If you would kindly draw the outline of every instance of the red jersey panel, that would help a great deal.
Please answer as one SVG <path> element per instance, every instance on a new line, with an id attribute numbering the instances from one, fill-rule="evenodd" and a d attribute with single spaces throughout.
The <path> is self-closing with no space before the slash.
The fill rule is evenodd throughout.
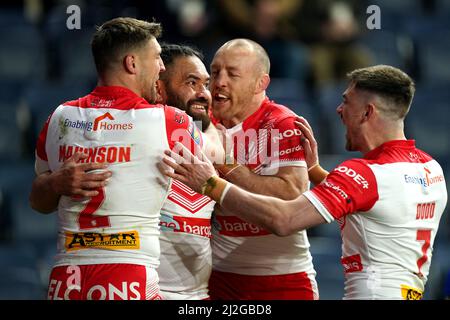
<path id="1" fill-rule="evenodd" d="M 243 220 L 231 213 L 223 214 L 218 206 L 215 211 L 212 242 L 213 252 L 213 269 L 218 271 L 232 273 L 251 275 L 278 275 L 302 272 L 313 273 L 313 269 L 308 240 L 304 230 L 288 237 L 278 237 L 259 227 Z M 280 167 L 288 166 L 301 167 L 306 167 L 304 155 L 300 140 L 301 132 L 294 123 L 297 115 L 286 107 L 275 103 L 266 98 L 259 109 L 241 123 L 227 130 L 233 141 L 234 155 L 238 162 L 245 165 L 258 175 L 275 175 Z"/>
<path id="2" fill-rule="evenodd" d="M 159 172 L 158 167 L 165 150 L 173 146 L 174 141 L 182 140 L 188 147 L 197 134 L 191 118 L 183 112 L 167 106 L 148 104 L 145 100 L 126 88 L 120 87 L 97 87 L 91 94 L 59 106 L 48 120 L 40 134 L 36 152 L 36 170 L 38 174 L 48 170 L 55 171 L 77 151 L 85 153 L 89 157 L 79 162 L 106 162 L 112 175 L 107 186 L 98 190 L 100 195 L 90 198 L 76 198 L 61 196 L 58 206 L 58 218 L 59 222 L 57 266 L 66 265 L 129 263 L 157 267 L 159 263 L 159 225 L 160 210 L 169 191 L 170 180 Z"/>

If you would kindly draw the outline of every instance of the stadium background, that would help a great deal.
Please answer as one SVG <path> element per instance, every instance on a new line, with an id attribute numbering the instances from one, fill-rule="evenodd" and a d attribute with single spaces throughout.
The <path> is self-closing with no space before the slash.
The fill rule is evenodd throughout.
<path id="1" fill-rule="evenodd" d="M 43 299 L 55 249 L 56 215 L 41 216 L 28 206 L 28 196 L 33 177 L 34 149 L 37 134 L 48 115 L 59 103 L 88 93 L 95 85 L 95 70 L 90 51 L 89 40 L 96 25 L 116 16 L 132 16 L 161 22 L 164 28 L 162 41 L 186 43 L 200 48 L 205 54 L 207 67 L 215 50 L 225 41 L 234 37 L 249 37 L 264 45 L 272 59 L 271 85 L 268 91 L 269 97 L 292 108 L 295 112 L 306 117 L 313 126 L 320 145 L 321 164 L 329 170 L 347 157 L 358 156 L 344 151 L 344 130 L 335 112 L 346 84 L 340 76 L 355 64 L 388 64 L 402 68 L 414 78 L 417 84 L 416 96 L 406 123 L 407 137 L 416 140 L 418 145 L 442 163 L 450 188 L 450 0 L 422 1 L 418 0 L 328 1 L 289 0 L 282 2 L 293 7 L 277 18 L 273 19 L 273 1 L 203 0 L 114 1 L 51 1 L 25 0 L 21 1 L 3 1 L 0 5 L 0 266 L 0 299 Z M 343 275 L 340 263 L 340 237 L 337 224 L 333 223 L 308 230 L 321 299 L 340 299 L 343 294 Z M 425 299 L 441 299 L 449 296 L 450 240 L 449 206 L 447 205 L 434 246 L 433 258 L 425 295 Z M 340 70 L 331 78 L 322 76 L 314 67 L 320 48 L 326 52 L 343 52 L 343 60 L 334 64 Z M 365 8 L 373 4 L 379 5 L 381 13 L 381 29 L 369 30 L 365 21 L 370 17 Z M 74 3 L 81 9 L 81 29 L 69 30 L 66 23 L 70 15 L 65 10 Z M 344 21 L 341 34 L 325 37 L 319 31 L 327 29 L 330 16 L 337 21 Z M 230 9 L 230 3 L 248 3 L 249 14 L 239 14 L 246 11 Z M 325 56 L 323 63 L 331 61 Z"/>

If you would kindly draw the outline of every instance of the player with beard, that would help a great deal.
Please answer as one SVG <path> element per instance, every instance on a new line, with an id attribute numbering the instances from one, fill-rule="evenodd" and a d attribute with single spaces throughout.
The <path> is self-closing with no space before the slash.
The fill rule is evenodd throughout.
<path id="1" fill-rule="evenodd" d="M 169 176 L 179 179 L 191 187 L 216 200 L 226 212 L 233 212 L 239 217 L 269 230 L 280 236 L 287 236 L 300 230 L 336 220 L 340 227 L 342 239 L 342 256 L 341 261 L 345 275 L 345 299 L 360 299 L 364 300 L 387 299 L 420 300 L 423 296 L 430 270 L 434 242 L 448 197 L 445 179 L 441 165 L 428 154 L 417 148 L 414 141 L 406 138 L 404 130 L 404 121 L 410 109 L 415 90 L 414 82 L 405 72 L 384 64 L 355 70 L 348 74 L 349 84 L 343 95 L 343 100 L 336 110 L 346 129 L 346 150 L 362 152 L 363 157 L 347 160 L 328 173 L 319 164 L 316 140 L 308 123 L 303 118 L 297 123 L 305 136 L 302 140 L 309 169 L 309 176 L 316 186 L 293 200 L 287 201 L 248 192 L 218 177 L 212 164 L 203 157 L 199 158 L 192 157 L 187 149 L 182 156 L 172 154 L 178 164 L 164 160 L 175 169 L 177 173 L 167 172 Z"/>
<path id="2" fill-rule="evenodd" d="M 160 265 L 157 270 L 160 280 L 161 293 L 165 299 L 187 300 L 192 299 L 209 299 L 208 282 L 211 271 L 211 248 L 210 244 L 211 230 L 210 218 L 215 204 L 210 198 L 195 192 L 184 184 L 178 181 L 174 180 L 168 197 L 161 210 L 161 229 L 160 242 L 161 250 Z M 210 77 L 202 61 L 203 57 L 201 53 L 188 46 L 172 44 L 162 44 L 161 57 L 167 70 L 162 73 L 158 82 L 158 102 L 176 107 L 183 110 L 195 120 L 197 124 L 209 138 L 209 140 L 218 138 L 216 130 L 208 115 L 209 108 L 211 104 L 211 94 L 208 88 Z M 220 141 L 215 141 L 216 144 L 220 145 Z"/>

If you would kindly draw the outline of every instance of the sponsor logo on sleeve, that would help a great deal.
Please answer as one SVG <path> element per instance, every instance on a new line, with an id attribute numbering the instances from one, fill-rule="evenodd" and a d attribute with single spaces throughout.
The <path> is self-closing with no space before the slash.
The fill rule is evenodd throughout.
<path id="1" fill-rule="evenodd" d="M 297 146 L 283 150 L 275 151 L 274 153 L 274 157 L 280 157 L 282 156 L 291 154 L 299 151 L 303 149 L 301 145 L 297 145 Z"/>
<path id="2" fill-rule="evenodd" d="M 185 118 L 184 113 L 181 112 L 176 110 L 174 116 L 174 120 L 176 123 L 181 124 L 185 123 Z"/>
<path id="3" fill-rule="evenodd" d="M 353 179 L 358 185 L 362 186 L 363 189 L 367 189 L 369 188 L 369 184 L 367 180 L 363 176 L 358 173 L 353 169 L 346 166 L 340 166 L 333 170 L 342 173 Z"/>
<path id="4" fill-rule="evenodd" d="M 295 136 L 301 136 L 302 134 L 300 129 L 296 128 L 292 129 L 289 129 L 279 133 L 272 135 L 272 140 L 275 142 L 282 140 L 285 138 L 291 138 Z"/>
<path id="5" fill-rule="evenodd" d="M 340 196 L 348 202 L 350 201 L 350 199 L 347 193 L 340 188 L 340 186 L 333 184 L 333 183 L 326 180 L 323 182 L 323 186 L 330 189 L 334 191 Z"/>

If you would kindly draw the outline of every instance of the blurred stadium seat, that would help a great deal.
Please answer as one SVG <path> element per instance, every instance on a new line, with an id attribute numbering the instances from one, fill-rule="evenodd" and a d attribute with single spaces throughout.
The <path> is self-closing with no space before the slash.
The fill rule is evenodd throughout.
<path id="1" fill-rule="evenodd" d="M 408 38 L 400 35 L 396 33 L 385 30 L 374 30 L 366 32 L 360 42 L 370 50 L 373 60 L 373 64 L 382 64 L 391 65 L 403 69 L 405 66 L 405 60 L 408 53 L 407 48 L 413 44 L 408 42 Z"/>
<path id="2" fill-rule="evenodd" d="M 331 84 L 321 87 L 318 91 L 318 99 L 317 104 L 321 111 L 320 112 L 324 124 L 321 130 L 321 141 L 318 139 L 319 143 L 326 141 L 325 149 L 323 149 L 318 151 L 329 153 L 338 154 L 345 153 L 345 129 L 336 111 L 337 107 L 342 103 L 342 96 L 347 86 L 347 82 L 341 82 L 343 83 Z"/>
<path id="3" fill-rule="evenodd" d="M 14 23 L 0 29 L 0 39 L 2 39 L 0 46 L 0 70 L 2 70 L 2 78 L 24 81 L 28 81 L 31 79 L 45 79 L 46 73 L 45 46 L 41 34 L 37 28 L 30 24 Z"/>
<path id="4" fill-rule="evenodd" d="M 28 198 L 34 176 L 34 164 L 30 161 L 20 161 L 22 162 L 9 163 L 9 166 L 3 165 L 0 168 L 0 187 L 2 191 L 5 205 L 6 206 L 1 213 L 8 215 L 5 220 L 11 222 L 7 229 L 13 241 L 24 241 L 29 240 L 38 242 L 49 238 L 54 239 L 57 233 L 56 214 L 44 215 L 38 213 L 31 209 L 29 205 Z"/>
<path id="5" fill-rule="evenodd" d="M 24 89 L 23 106 L 30 119 L 30 125 L 27 129 L 27 134 L 28 144 L 33 146 L 33 151 L 37 137 L 49 115 L 62 103 L 84 96 L 91 92 L 95 86 L 95 82 L 86 81 L 82 78 L 77 80 L 69 81 L 69 80 L 57 82 L 32 82 Z"/>
<path id="6" fill-rule="evenodd" d="M 344 295 L 344 281 L 343 268 L 340 262 L 341 254 L 341 242 L 331 238 L 323 237 L 310 237 L 310 241 L 311 245 L 310 249 L 313 260 L 314 267 L 317 273 L 316 278 L 318 284 L 320 299 L 323 300 L 341 300 Z M 338 228 L 335 222 L 334 225 Z"/>
<path id="7" fill-rule="evenodd" d="M 10 105 L 5 105 L 0 102 L 0 159 L 14 159 L 16 160 L 22 158 L 23 146 L 23 136 L 17 120 L 17 109 Z"/>
<path id="8" fill-rule="evenodd" d="M 93 30 L 75 30 L 67 33 L 60 41 L 58 49 L 60 52 L 62 66 L 61 70 L 63 79 L 81 79 L 96 80 L 96 70 L 90 47 L 90 42 Z"/>
<path id="9" fill-rule="evenodd" d="M 45 287 L 42 286 L 37 268 L 36 262 L 37 256 L 36 252 L 32 246 L 28 244 L 12 245 L 0 245 L 0 300 L 9 299 L 7 300 L 16 299 L 45 299 Z"/>
<path id="10" fill-rule="evenodd" d="M 67 29 L 67 20 L 66 5 L 59 5 L 52 8 L 48 14 L 43 27 L 50 47 L 52 51 L 51 54 L 57 61 L 56 70 L 59 76 L 65 79 L 73 80 L 82 78 L 90 81 L 96 79 L 96 71 L 91 51 L 90 43 L 91 37 L 94 31 L 95 25 L 99 25 L 112 17 L 111 8 L 104 6 L 96 2 L 86 3 L 83 7 L 83 12 L 81 20 L 81 29 Z"/>
<path id="11" fill-rule="evenodd" d="M 444 286 L 447 275 L 450 270 L 450 261 L 449 257 L 450 247 L 450 241 L 435 241 L 432 258 L 428 280 L 425 289 L 424 299 L 430 300 L 431 299 L 444 299 Z M 439 233 L 435 240 L 439 239 L 440 236 Z"/>
<path id="12" fill-rule="evenodd" d="M 405 126 L 408 134 L 408 138 L 415 139 L 419 148 L 421 148 L 438 160 L 448 159 L 450 152 L 450 109 L 448 104 L 450 97 L 450 92 L 446 83 L 430 83 L 423 85 L 418 85 L 415 97 L 413 101 L 410 113 L 407 116 Z"/>
<path id="13" fill-rule="evenodd" d="M 294 79 L 284 78 L 271 78 L 270 83 L 267 89 L 267 95 L 272 99 L 276 101 L 281 98 L 285 99 L 300 100 L 304 101 L 308 99 L 305 88 L 303 83 L 299 81 Z"/>

